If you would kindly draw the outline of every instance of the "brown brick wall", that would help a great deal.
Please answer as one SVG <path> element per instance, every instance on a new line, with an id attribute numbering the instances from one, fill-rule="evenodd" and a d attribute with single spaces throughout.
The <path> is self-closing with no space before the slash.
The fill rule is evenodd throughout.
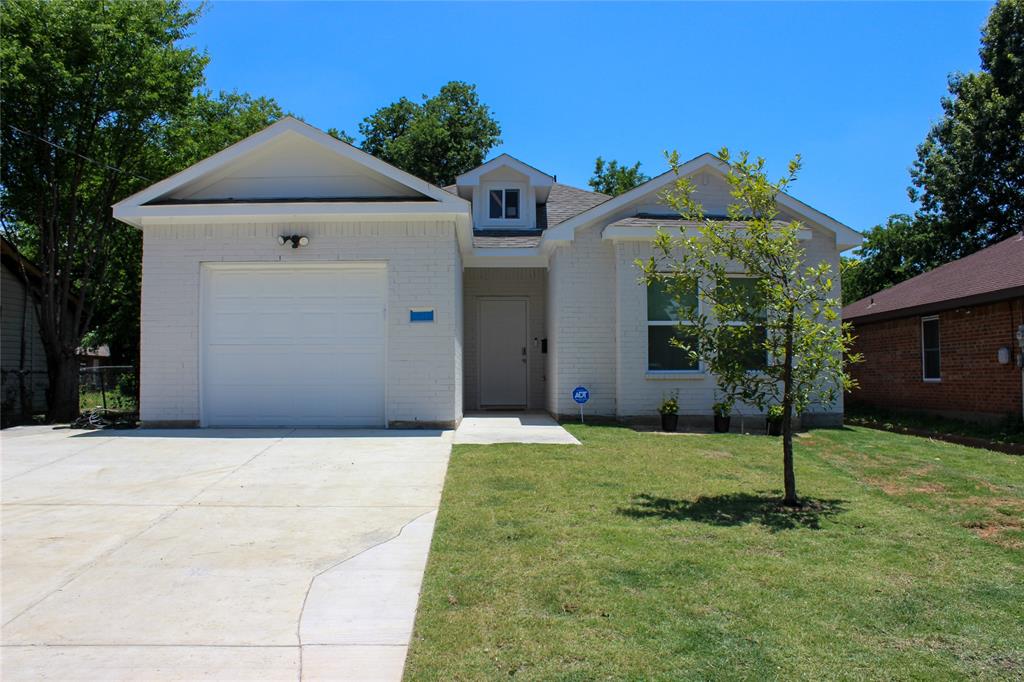
<path id="1" fill-rule="evenodd" d="M 855 341 L 854 350 L 863 354 L 864 361 L 852 367 L 850 371 L 861 387 L 846 395 L 847 404 L 896 410 L 930 412 L 954 416 L 992 421 L 1011 415 L 1020 416 L 1022 408 L 1022 378 L 1015 362 L 1019 350 L 1014 336 L 1018 325 L 1024 323 L 1024 297 L 996 303 L 952 309 L 937 313 L 940 321 L 941 382 L 926 382 L 922 380 L 920 315 L 854 326 Z M 1011 349 L 1011 362 L 1005 365 L 998 363 L 997 350 L 1005 346 Z"/>

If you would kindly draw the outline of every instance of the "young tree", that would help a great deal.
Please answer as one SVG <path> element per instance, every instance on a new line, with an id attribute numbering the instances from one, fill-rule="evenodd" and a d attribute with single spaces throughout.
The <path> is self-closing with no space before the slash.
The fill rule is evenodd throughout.
<path id="1" fill-rule="evenodd" d="M 489 151 L 501 142 L 499 124 L 492 116 L 489 107 L 480 102 L 475 85 L 453 80 L 443 86 L 437 94 L 431 97 L 424 95 L 422 104 L 404 98 L 379 109 L 359 124 L 363 150 L 435 185 L 449 185 L 459 175 L 481 164 Z M 347 141 L 353 139 L 344 132 L 333 129 L 335 137 Z"/>
<path id="2" fill-rule="evenodd" d="M 854 385 L 844 368 L 845 359 L 853 339 L 839 319 L 838 275 L 830 262 L 811 263 L 799 239 L 802 223 L 779 220 L 776 196 L 795 180 L 801 166 L 799 156 L 791 162 L 786 177 L 774 182 L 767 178 L 762 157 L 753 161 L 745 151 L 731 164 L 727 179 L 735 202 L 728 207 L 728 220 L 709 220 L 694 197 L 696 189 L 687 177 L 680 176 L 665 198 L 686 220 L 695 222 L 695 234 L 659 232 L 654 244 L 655 254 L 646 261 L 636 261 L 647 283 L 659 283 L 675 303 L 678 319 L 685 322 L 674 341 L 715 375 L 726 401 L 741 401 L 765 411 L 781 407 L 785 505 L 799 506 L 793 464 L 793 418 L 815 403 L 833 404 L 842 391 Z M 669 157 L 672 168 L 678 172 L 678 154 Z M 728 150 L 720 151 L 722 160 L 730 161 Z M 745 279 L 729 277 L 738 273 Z"/>
<path id="3" fill-rule="evenodd" d="M 206 58 L 192 49 L 177 46 L 198 17 L 200 10 L 188 9 L 181 0 L 80 2 L 72 0 L 11 0 L 0 4 L 0 19 L 4 32 L 0 50 L 0 75 L 3 158 L 0 163 L 4 229 L 16 244 L 35 260 L 43 275 L 31 291 L 36 304 L 49 375 L 49 421 L 69 421 L 78 415 L 78 364 L 76 355 L 83 333 L 91 327 L 97 300 L 118 294 L 108 286 L 107 272 L 114 255 L 135 236 L 131 228 L 114 221 L 110 207 L 115 201 L 150 182 L 143 170 L 154 129 L 187 105 L 201 81 Z"/>
<path id="4" fill-rule="evenodd" d="M 595 191 L 612 196 L 616 196 L 632 189 L 651 179 L 640 170 L 640 161 L 631 166 L 621 165 L 615 160 L 606 163 L 600 155 L 595 162 L 595 168 L 593 176 L 589 179 L 588 183 Z"/>

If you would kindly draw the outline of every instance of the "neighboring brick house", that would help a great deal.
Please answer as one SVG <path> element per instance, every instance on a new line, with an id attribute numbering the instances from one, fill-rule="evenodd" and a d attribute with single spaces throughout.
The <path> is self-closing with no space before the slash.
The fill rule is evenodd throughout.
<path id="1" fill-rule="evenodd" d="M 920 412 L 987 422 L 1021 418 L 1024 383 L 1021 366 L 1024 331 L 1024 234 L 1014 236 L 967 257 L 942 266 L 844 307 L 843 319 L 853 325 L 856 338 L 853 351 L 863 354 L 864 362 L 852 366 L 851 373 L 861 386 L 846 396 L 847 404 L 908 412 Z"/>

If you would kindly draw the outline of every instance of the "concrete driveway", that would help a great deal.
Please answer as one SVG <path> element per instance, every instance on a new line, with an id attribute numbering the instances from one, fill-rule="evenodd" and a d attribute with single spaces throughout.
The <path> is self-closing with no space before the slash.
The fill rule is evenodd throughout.
<path id="1" fill-rule="evenodd" d="M 280 430 L 246 430 L 86 432 L 31 427 L 5 430 L 2 436 L 2 679 L 191 680 L 400 679 L 418 594 L 451 446 L 451 432 Z"/>

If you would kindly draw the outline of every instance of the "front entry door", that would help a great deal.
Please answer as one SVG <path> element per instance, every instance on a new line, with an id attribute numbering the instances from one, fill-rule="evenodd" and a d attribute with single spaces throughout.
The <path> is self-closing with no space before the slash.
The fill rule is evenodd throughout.
<path id="1" fill-rule="evenodd" d="M 480 407 L 513 407 L 526 408 L 527 402 L 527 301 L 523 299 L 483 299 L 479 300 L 480 378 Z"/>

